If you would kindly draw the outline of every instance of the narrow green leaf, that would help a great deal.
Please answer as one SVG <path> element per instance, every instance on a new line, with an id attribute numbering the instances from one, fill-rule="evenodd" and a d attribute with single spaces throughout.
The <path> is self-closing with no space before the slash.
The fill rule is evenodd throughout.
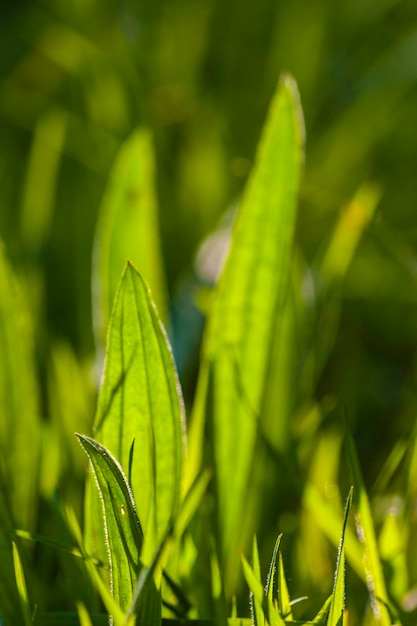
<path id="1" fill-rule="evenodd" d="M 191 477 L 198 472 L 202 449 L 209 374 L 212 367 L 213 387 L 214 453 L 218 483 L 219 508 L 222 545 L 227 547 L 229 558 L 226 575 L 232 588 L 237 574 L 236 560 L 239 546 L 242 542 L 242 519 L 253 513 L 245 508 L 258 424 L 254 416 L 261 414 L 262 399 L 267 377 L 270 348 L 276 316 L 282 312 L 286 299 L 301 166 L 303 155 L 303 124 L 296 85 L 290 77 L 284 77 L 280 82 L 271 106 L 258 151 L 255 166 L 242 199 L 233 229 L 230 251 L 215 296 L 205 339 L 197 402 L 193 418 L 190 469 Z"/>
<path id="2" fill-rule="evenodd" d="M 345 534 L 350 507 L 352 502 L 353 492 L 353 488 L 351 488 L 346 502 L 342 532 L 339 546 L 332 597 L 329 610 L 329 614 L 327 622 L 327 626 L 343 626 L 343 615 L 345 604 L 345 551 L 344 546 L 345 538 Z"/>
<path id="3" fill-rule="evenodd" d="M 255 572 L 242 553 L 241 559 L 244 576 L 251 592 L 251 601 L 252 605 L 253 619 L 255 626 L 263 626 L 265 620 L 262 606 L 263 604 L 264 591 L 262 583 L 257 576 Z"/>
<path id="4" fill-rule="evenodd" d="M 377 621 L 383 626 L 389 626 L 391 622 L 388 611 L 386 607 L 388 600 L 380 557 L 378 551 L 374 526 L 369 501 L 352 437 L 348 428 L 346 428 L 346 438 L 348 455 L 352 473 L 357 502 L 357 513 L 355 518 L 358 536 L 363 552 L 363 560 L 366 577 L 366 581 L 370 595 L 372 610 Z"/>
<path id="5" fill-rule="evenodd" d="M 261 596 L 257 587 L 255 594 L 255 589 L 253 589 L 253 608 L 255 620 L 255 623 L 259 626 L 263 624 L 265 620 L 265 615 L 263 607 L 264 603 L 264 589 Z M 259 556 L 259 553 L 256 536 L 254 536 L 252 546 L 252 566 L 254 575 L 257 581 L 259 581 L 260 586 L 262 587 L 262 579 Z"/>
<path id="6" fill-rule="evenodd" d="M 5 499 L 4 492 L 1 480 L 0 481 L 0 560 L 1 564 L 0 571 L 0 595 L 1 601 L 0 612 L 0 616 L 4 618 L 6 624 L 11 624 L 18 623 L 22 618 L 20 607 L 18 594 L 13 574 L 14 570 L 14 565 L 12 545 L 10 538 L 10 531 L 13 525 L 8 504 Z"/>
<path id="7" fill-rule="evenodd" d="M 24 620 L 25 626 L 32 626 L 32 618 L 30 604 L 27 591 L 25 576 L 19 552 L 16 543 L 13 541 L 13 557 L 15 573 L 15 577 Z"/>
<path id="8" fill-rule="evenodd" d="M 79 620 L 80 626 L 93 626 L 90 617 L 86 608 L 82 603 L 77 603 L 77 609 Z"/>
<path id="9" fill-rule="evenodd" d="M 78 434 L 77 436 L 91 462 L 101 499 L 108 546 L 108 556 L 110 564 L 111 586 L 113 597 L 123 610 L 127 610 L 132 602 L 133 590 L 140 568 L 139 559 L 142 546 L 143 536 L 131 490 L 127 482 L 119 463 L 104 446 L 88 437 Z"/>
<path id="10" fill-rule="evenodd" d="M 278 535 L 275 543 L 273 553 L 270 564 L 267 580 L 266 589 L 266 593 L 268 600 L 272 601 L 273 599 L 274 586 L 276 585 L 276 567 L 279 549 L 282 537 L 282 533 Z"/>
<path id="11" fill-rule="evenodd" d="M 289 621 L 293 621 L 293 616 L 288 588 L 284 570 L 283 559 L 281 552 L 279 550 L 278 557 L 277 580 L 277 592 L 279 612 L 283 618 Z"/>
<path id="12" fill-rule="evenodd" d="M 313 620 L 312 623 L 320 626 L 324 626 L 327 622 L 329 611 L 330 605 L 332 601 L 333 595 L 332 593 L 326 600 L 321 608 Z"/>
<path id="13" fill-rule="evenodd" d="M 37 508 L 37 485 L 41 427 L 38 408 L 38 392 L 36 384 L 32 332 L 29 315 L 25 301 L 16 278 L 13 274 L 5 257 L 2 244 L 0 241 L 0 405 L 1 409 L 0 430 L 0 456 L 2 460 L 0 469 L 5 498 L 11 508 L 15 524 L 24 528 L 33 529 Z"/>
<path id="14" fill-rule="evenodd" d="M 109 332 L 103 383 L 100 393 L 95 423 L 95 437 L 119 459 L 123 470 L 127 474 L 131 465 L 132 489 L 136 499 L 138 513 L 145 536 L 142 558 L 144 565 L 149 564 L 154 553 L 178 509 L 180 498 L 185 435 L 182 397 L 169 344 L 146 284 L 129 262 L 123 274 L 115 302 Z M 97 506 L 93 503 L 88 505 L 86 520 L 90 535 L 94 535 L 94 522 Z M 135 439 L 133 459 L 130 454 L 132 443 Z"/>
<path id="15" fill-rule="evenodd" d="M 333 544 L 336 548 L 340 540 L 340 526 L 342 522 L 341 516 L 336 513 L 333 506 L 329 504 L 314 484 L 309 482 L 305 485 L 303 497 L 303 504 L 318 526 Z M 345 534 L 345 551 L 346 557 L 350 565 L 361 579 L 366 583 L 366 577 L 364 572 L 363 563 L 360 547 L 354 532 L 347 526 Z"/>

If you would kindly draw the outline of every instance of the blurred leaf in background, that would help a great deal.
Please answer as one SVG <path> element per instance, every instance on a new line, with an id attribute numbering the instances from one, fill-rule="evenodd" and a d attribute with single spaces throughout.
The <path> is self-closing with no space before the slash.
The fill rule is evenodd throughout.
<path id="1" fill-rule="evenodd" d="M 274 358 L 269 362 L 267 390 L 256 410 L 263 424 L 261 441 L 268 470 L 256 478 L 260 491 L 270 489 L 258 530 L 261 561 L 268 558 L 279 530 L 287 534 L 289 580 L 304 572 L 291 595 L 296 597 L 307 577 L 312 592 L 326 593 L 320 573 L 333 572 L 334 549 L 327 539 L 341 525 L 327 515 L 327 530 L 311 519 L 314 506 L 329 512 L 340 502 L 339 483 L 345 487 L 342 414 L 346 409 L 369 495 L 384 564 L 391 573 L 389 591 L 414 620 L 413 590 L 417 584 L 415 507 L 417 379 L 417 229 L 415 224 L 417 151 L 417 4 L 412 0 L 353 1 L 336 4 L 328 0 L 264 0 L 254 3 L 213 0 L 143 0 L 4 0 L 0 10 L 0 237 L 5 243 L 0 262 L 0 398 L 0 439 L 5 510 L 2 527 L 14 522 L 29 529 L 50 533 L 63 544 L 69 540 L 61 516 L 62 499 L 68 498 L 81 518 L 85 462 L 70 435 L 76 430 L 91 434 L 104 334 L 117 281 L 129 256 L 149 281 L 172 340 L 184 386 L 186 407 L 193 405 L 202 330 L 211 288 L 194 256 L 221 231 L 223 245 L 211 249 L 219 267 L 230 238 L 221 220 L 237 206 L 253 163 L 256 143 L 280 74 L 286 70 L 296 77 L 303 105 L 307 139 L 306 162 L 288 269 L 289 294 L 275 328 Z M 22 553 L 22 564 L 37 573 L 31 580 L 47 580 L 39 609 L 61 605 L 76 613 L 68 588 L 69 566 L 60 570 L 61 557 L 43 544 Z M 387 548 L 391 540 L 408 554 L 408 581 L 403 562 Z M 357 554 L 348 540 L 345 553 L 357 569 Z M 100 298 L 92 297 L 91 284 L 101 285 Z M 87 610 L 95 608 L 79 591 Z M 187 537 L 190 555 L 196 547 Z"/>

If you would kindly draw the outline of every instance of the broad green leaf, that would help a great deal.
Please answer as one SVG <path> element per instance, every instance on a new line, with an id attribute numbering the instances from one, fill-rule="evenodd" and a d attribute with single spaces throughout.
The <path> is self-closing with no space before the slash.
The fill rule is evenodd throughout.
<path id="1" fill-rule="evenodd" d="M 363 555 L 363 560 L 367 583 L 371 601 L 371 606 L 376 620 L 382 626 L 389 626 L 391 622 L 386 606 L 388 602 L 382 567 L 378 551 L 374 526 L 369 501 L 352 437 L 348 428 L 346 428 L 346 438 L 349 461 L 352 473 L 356 496 L 357 505 L 356 522 L 357 532 L 362 549 Z"/>
<path id="2" fill-rule="evenodd" d="M 37 509 L 37 484 L 41 425 L 38 408 L 38 391 L 36 385 L 33 347 L 29 316 L 22 294 L 7 262 L 0 241 L 0 405 L 1 409 L 0 430 L 0 447 L 1 467 L 0 471 L 3 487 L 7 487 L 6 500 L 11 507 L 14 523 L 19 526 L 28 529 L 33 528 Z"/>
<path id="3" fill-rule="evenodd" d="M 345 551 L 344 546 L 345 538 L 345 534 L 350 507 L 352 502 L 353 492 L 353 488 L 351 488 L 346 502 L 342 532 L 339 547 L 336 567 L 334 585 L 329 610 L 329 614 L 327 622 L 327 626 L 343 626 L 343 616 L 345 605 Z"/>
<path id="4" fill-rule="evenodd" d="M 78 434 L 77 436 L 91 462 L 101 499 L 108 546 L 108 554 L 110 570 L 112 595 L 123 611 L 127 610 L 132 602 L 133 591 L 140 569 L 139 559 L 143 541 L 143 536 L 132 493 L 118 461 L 99 443 L 88 437 Z"/>
<path id="5" fill-rule="evenodd" d="M 203 359 L 192 422 L 189 480 L 196 474 L 201 463 L 205 417 L 207 411 L 209 387 L 213 388 L 212 414 L 214 433 L 214 458 L 216 470 L 221 534 L 221 544 L 228 554 L 226 578 L 233 589 L 237 573 L 236 563 L 238 548 L 242 543 L 242 519 L 253 513 L 245 508 L 258 425 L 256 417 L 261 415 L 262 399 L 267 378 L 271 344 L 277 316 L 283 312 L 287 293 L 299 181 L 303 156 L 304 131 L 297 89 L 293 79 L 285 76 L 280 82 L 273 100 L 257 154 L 256 162 L 238 210 L 233 230 L 229 254 L 215 294 L 204 343 Z"/>
<path id="6" fill-rule="evenodd" d="M 158 229 L 158 211 L 155 184 L 155 160 L 150 130 L 142 128 L 135 131 L 122 146 L 114 162 L 99 214 L 94 254 L 93 277 L 94 315 L 98 345 L 104 345 L 111 309 L 118 286 L 122 268 L 127 258 L 135 265 L 150 284 L 154 298 L 161 316 L 165 319 L 166 313 L 165 288 Z"/>
<path id="7" fill-rule="evenodd" d="M 153 555 L 178 509 L 180 499 L 183 457 L 185 441 L 182 397 L 170 348 L 147 286 L 129 262 L 123 274 L 115 302 L 109 332 L 103 383 L 100 393 L 94 431 L 96 437 L 119 461 L 126 475 L 131 474 L 131 485 L 136 501 L 138 514 L 145 536 L 145 543 L 142 557 L 144 565 L 149 565 Z M 95 506 L 92 502 L 87 511 L 87 525 L 94 523 Z M 133 460 L 130 453 L 134 441 Z"/>

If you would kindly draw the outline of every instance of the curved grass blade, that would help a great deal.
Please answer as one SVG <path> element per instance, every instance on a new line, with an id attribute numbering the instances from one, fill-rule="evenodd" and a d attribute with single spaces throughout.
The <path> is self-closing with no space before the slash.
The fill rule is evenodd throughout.
<path id="1" fill-rule="evenodd" d="M 10 507 L 15 524 L 25 528 L 33 529 L 37 510 L 39 461 L 41 423 L 39 418 L 38 393 L 36 382 L 32 336 L 29 317 L 22 294 L 5 256 L 2 243 L 0 241 L 0 405 L 1 409 L 0 432 L 1 479 L 6 501 Z"/>
<path id="2" fill-rule="evenodd" d="M 266 593 L 268 600 L 272 601 L 273 599 L 274 586 L 276 585 L 276 567 L 279 549 L 282 537 L 282 532 L 278 536 L 274 546 L 273 554 L 271 560 L 267 579 L 266 588 Z"/>
<path id="3" fill-rule="evenodd" d="M 327 626 L 343 626 L 343 615 L 345 604 L 345 551 L 344 546 L 346 529 L 349 512 L 351 506 L 353 494 L 353 487 L 351 487 L 347 500 L 345 508 L 343 525 L 342 530 L 338 553 L 334 584 L 329 610 L 329 614 L 327 622 Z"/>
<path id="4" fill-rule="evenodd" d="M 355 488 L 357 495 L 357 512 L 355 517 L 357 532 L 362 549 L 363 561 L 365 567 L 366 581 L 370 595 L 372 610 L 376 619 L 381 626 L 389 626 L 391 622 L 387 608 L 388 600 L 383 571 L 378 551 L 374 526 L 369 501 L 352 437 L 348 428 L 346 428 L 346 437 L 348 456 Z"/>
<path id="5" fill-rule="evenodd" d="M 129 262 L 123 274 L 115 302 L 109 332 L 104 377 L 100 393 L 95 423 L 95 437 L 119 459 L 124 472 L 131 473 L 132 481 L 131 487 L 136 497 L 137 510 L 145 536 L 145 543 L 142 555 L 143 564 L 150 564 L 153 555 L 178 508 L 180 497 L 185 437 L 182 396 L 171 352 L 166 335 L 158 316 L 147 285 Z M 86 522 L 90 535 L 94 535 L 94 519 L 98 504 L 88 504 Z M 135 439 L 135 451 L 132 459 L 130 452 Z"/>
<path id="6" fill-rule="evenodd" d="M 12 542 L 13 552 L 13 557 L 16 582 L 25 626 L 32 626 L 33 622 L 31 612 L 26 583 L 24 572 L 19 552 L 16 543 Z"/>
<path id="7" fill-rule="evenodd" d="M 143 536 L 131 490 L 119 464 L 106 448 L 94 440 L 83 435 L 77 434 L 78 439 L 90 459 L 100 495 L 108 545 L 108 556 L 110 564 L 111 588 L 114 599 L 124 611 L 128 609 L 132 600 L 134 585 L 139 574 L 140 566 L 139 559 L 143 541 Z"/>
<path id="8" fill-rule="evenodd" d="M 296 85 L 290 77 L 284 77 L 280 82 L 273 100 L 260 144 L 254 169 L 245 191 L 234 225 L 230 250 L 215 296 L 204 344 L 203 361 L 192 424 L 193 424 L 189 481 L 198 472 L 201 461 L 209 376 L 212 368 L 213 394 L 212 418 L 214 425 L 214 452 L 218 494 L 222 549 L 227 550 L 226 583 L 232 590 L 237 573 L 238 545 L 244 545 L 241 520 L 253 514 L 262 503 L 256 501 L 251 512 L 243 509 L 247 502 L 247 492 L 258 426 L 254 415 L 261 415 L 263 393 L 266 384 L 273 332 L 277 316 L 282 313 L 286 300 L 298 191 L 303 153 L 303 125 Z M 239 387 L 243 388 L 248 401 L 242 402 Z M 241 384 L 237 385 L 236 372 L 238 370 Z"/>

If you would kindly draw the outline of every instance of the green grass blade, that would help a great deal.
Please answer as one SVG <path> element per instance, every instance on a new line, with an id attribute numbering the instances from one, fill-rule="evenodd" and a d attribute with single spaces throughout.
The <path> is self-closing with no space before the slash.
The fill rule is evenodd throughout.
<path id="1" fill-rule="evenodd" d="M 20 609 L 18 593 L 14 579 L 14 565 L 12 543 L 10 540 L 10 531 L 12 528 L 12 523 L 9 506 L 4 496 L 4 492 L 0 480 L 0 560 L 1 564 L 0 571 L 0 597 L 1 601 L 0 610 L 0 619 L 4 618 L 6 624 L 11 624 L 18 623 L 22 618 Z"/>
<path id="2" fill-rule="evenodd" d="M 289 621 L 293 621 L 293 616 L 288 588 L 284 570 L 283 559 L 281 551 L 279 551 L 278 554 L 277 581 L 277 588 L 278 606 L 280 614 L 283 618 Z"/>
<path id="3" fill-rule="evenodd" d="M 251 592 L 251 606 L 253 619 L 255 626 L 263 626 L 265 620 L 262 605 L 263 605 L 264 593 L 262 582 L 257 575 L 242 553 L 241 559 L 244 576 Z"/>
<path id="4" fill-rule="evenodd" d="M 81 603 L 77 603 L 77 609 L 79 620 L 79 622 L 80 626 L 93 626 L 89 615 L 87 610 L 83 604 Z"/>
<path id="5" fill-rule="evenodd" d="M 312 621 L 312 623 L 317 625 L 324 626 L 327 622 L 328 615 L 331 602 L 332 602 L 333 594 L 331 594 L 324 603 L 315 617 Z"/>
<path id="6" fill-rule="evenodd" d="M 20 603 L 22 610 L 25 626 L 32 626 L 32 618 L 30 604 L 28 596 L 26 582 L 23 567 L 18 549 L 16 543 L 13 541 L 13 557 L 16 583 L 19 595 Z"/>
<path id="7" fill-rule="evenodd" d="M 303 499 L 303 503 L 305 508 L 315 521 L 320 529 L 328 538 L 332 542 L 334 546 L 338 546 L 340 539 L 340 526 L 342 521 L 340 516 L 335 512 L 334 508 L 323 496 L 313 483 L 310 482 L 305 485 Z M 359 544 L 355 535 L 351 528 L 347 526 L 345 534 L 345 555 L 350 565 L 357 575 L 365 582 L 366 580 L 363 567 L 363 561 Z"/>
<path id="8" fill-rule="evenodd" d="M 113 301 L 119 284 L 121 271 L 127 258 L 136 266 L 149 283 L 159 311 L 164 319 L 166 313 L 165 286 L 158 230 L 158 211 L 155 184 L 155 159 L 151 135 L 147 129 L 142 128 L 134 132 L 122 146 L 113 165 L 100 209 L 95 243 L 93 271 L 94 320 L 98 345 L 104 345 Z"/>
<path id="9" fill-rule="evenodd" d="M 204 394 L 207 390 L 208 368 L 213 367 L 213 387 L 214 451 L 218 484 L 219 503 L 223 545 L 231 556 L 226 576 L 236 578 L 237 547 L 242 544 L 242 517 L 251 513 L 244 509 L 257 431 L 256 415 L 260 415 L 264 388 L 267 378 L 269 355 L 275 318 L 285 306 L 299 182 L 303 151 L 303 127 L 297 89 L 293 80 L 285 76 L 280 82 L 271 106 L 258 151 L 255 167 L 247 185 L 234 225 L 230 250 L 216 293 L 205 340 L 200 387 Z M 192 451 L 195 456 L 195 467 L 190 470 L 197 473 L 203 434 L 203 400 L 200 395 L 196 408 L 192 446 Z"/>
<path id="10" fill-rule="evenodd" d="M 327 626 L 343 626 L 343 615 L 345 604 L 345 550 L 344 546 L 345 542 L 345 534 L 349 512 L 351 506 L 353 494 L 353 488 L 351 488 L 346 502 L 342 532 L 339 547 L 335 575 L 334 586 L 329 610 L 329 614 L 327 622 Z"/>
<path id="11" fill-rule="evenodd" d="M 118 458 L 126 475 L 132 465 L 132 490 L 136 497 L 137 509 L 145 536 L 145 543 L 142 558 L 145 565 L 150 563 L 151 559 L 179 506 L 180 497 L 185 436 L 182 397 L 170 348 L 147 286 L 131 264 L 126 265 L 115 302 L 109 332 L 103 384 L 100 393 L 95 424 L 95 437 Z M 133 439 L 136 443 L 132 461 L 130 454 Z M 90 514 L 90 523 L 95 511 L 93 507 Z"/>
<path id="12" fill-rule="evenodd" d="M 274 546 L 273 554 L 271 560 L 267 579 L 266 588 L 266 594 L 269 601 L 272 601 L 273 599 L 274 586 L 276 585 L 276 568 L 279 549 L 282 537 L 282 533 L 278 535 L 278 536 Z"/>
<path id="13" fill-rule="evenodd" d="M 388 602 L 386 589 L 380 557 L 378 551 L 374 526 L 372 518 L 371 509 L 369 501 L 352 437 L 348 428 L 346 428 L 346 438 L 349 461 L 351 467 L 357 502 L 356 524 L 358 536 L 361 544 L 367 584 L 371 600 L 371 605 L 375 618 L 381 626 L 389 626 L 391 622 L 386 606 Z"/>
<path id="14" fill-rule="evenodd" d="M 1 410 L 0 435 L 1 476 L 4 489 L 7 485 L 6 500 L 10 506 L 15 524 L 24 528 L 33 529 L 37 510 L 37 482 L 38 474 L 41 424 L 39 419 L 38 394 L 35 378 L 35 368 L 31 326 L 25 302 L 18 284 L 4 255 L 2 243 L 0 241 L 0 404 Z"/>
<path id="15" fill-rule="evenodd" d="M 132 493 L 121 468 L 118 462 L 102 445 L 90 438 L 82 435 L 76 435 L 91 461 L 101 499 L 108 546 L 108 552 L 110 567 L 112 595 L 123 610 L 127 610 L 132 600 L 133 590 L 139 571 L 139 560 L 143 539 L 142 530 L 137 515 Z"/>

